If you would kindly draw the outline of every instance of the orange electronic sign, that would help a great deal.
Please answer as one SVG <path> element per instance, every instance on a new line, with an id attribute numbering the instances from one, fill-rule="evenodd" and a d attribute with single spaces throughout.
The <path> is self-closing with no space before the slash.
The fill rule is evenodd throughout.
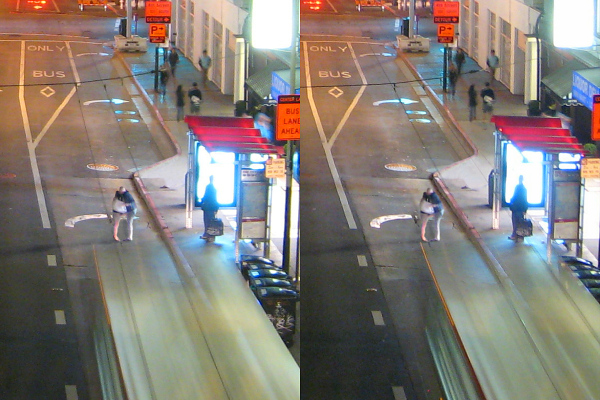
<path id="1" fill-rule="evenodd" d="M 460 2 L 456 1 L 441 1 L 439 0 L 434 2 L 434 9 L 433 11 L 434 23 L 459 23 L 460 9 Z"/>
<path id="2" fill-rule="evenodd" d="M 171 13 L 172 5 L 171 1 L 146 1 L 145 4 L 146 11 L 145 14 L 146 19 L 146 23 L 171 23 Z"/>
<path id="3" fill-rule="evenodd" d="M 280 141 L 293 140 L 300 140 L 300 95 L 280 95 L 278 98 L 276 125 L 276 140 Z"/>
<path id="4" fill-rule="evenodd" d="M 595 141 L 600 140 L 600 95 L 593 95 L 592 124 L 591 139 Z"/>

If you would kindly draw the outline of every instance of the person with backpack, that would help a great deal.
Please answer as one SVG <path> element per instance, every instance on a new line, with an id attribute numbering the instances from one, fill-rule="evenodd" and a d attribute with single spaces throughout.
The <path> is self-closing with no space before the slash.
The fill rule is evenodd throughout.
<path id="1" fill-rule="evenodd" d="M 202 102 L 202 94 L 196 82 L 195 81 L 192 85 L 192 86 L 188 92 L 188 96 L 190 99 L 190 108 L 191 114 L 198 114 L 200 110 L 200 106 Z"/>
<path id="2" fill-rule="evenodd" d="M 485 85 L 484 90 L 483 88 L 480 94 L 481 98 L 482 96 L 483 103 L 482 110 L 484 114 L 489 113 L 491 114 L 493 111 L 493 104 L 495 101 L 495 94 L 493 90 L 490 86 L 490 82 L 486 82 Z"/>

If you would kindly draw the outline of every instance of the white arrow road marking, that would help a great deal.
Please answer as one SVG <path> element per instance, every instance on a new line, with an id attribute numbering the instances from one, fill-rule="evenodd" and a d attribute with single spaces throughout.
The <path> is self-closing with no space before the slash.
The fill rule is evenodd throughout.
<path id="1" fill-rule="evenodd" d="M 409 214 L 397 214 L 395 215 L 387 215 L 378 217 L 372 220 L 371 219 L 370 226 L 373 228 L 379 229 L 382 223 L 394 220 L 413 219 L 413 215 Z"/>
<path id="2" fill-rule="evenodd" d="M 360 57 L 373 56 L 379 56 L 390 57 L 394 56 L 395 57 L 397 55 L 390 53 L 366 53 L 368 54 L 364 54 L 360 55 Z"/>
<path id="3" fill-rule="evenodd" d="M 92 52 L 88 53 L 82 53 L 75 55 L 78 57 L 92 55 L 108 56 L 110 54 L 101 52 L 102 53 L 95 53 Z"/>
<path id="4" fill-rule="evenodd" d="M 75 227 L 75 223 L 86 220 L 91 219 L 105 219 L 109 218 L 108 214 L 88 214 L 86 215 L 82 215 L 70 218 L 65 221 L 65 226 L 71 228 Z"/>
<path id="5" fill-rule="evenodd" d="M 84 102 L 83 105 L 87 105 L 85 106 L 95 103 L 111 103 L 111 102 L 118 105 L 119 104 L 127 103 L 130 101 L 119 99 L 105 99 L 101 100 L 92 100 Z"/>

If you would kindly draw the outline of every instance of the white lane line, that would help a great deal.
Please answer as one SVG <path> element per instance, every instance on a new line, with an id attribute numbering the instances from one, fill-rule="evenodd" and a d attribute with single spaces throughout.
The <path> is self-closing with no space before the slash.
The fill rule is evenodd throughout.
<path id="1" fill-rule="evenodd" d="M 36 138 L 33 144 L 35 149 L 39 143 L 45 135 L 60 113 L 66 106 L 67 104 L 76 92 L 76 87 L 73 87 L 70 92 L 65 98 L 58 108 L 55 111 L 42 130 Z"/>
<path id="2" fill-rule="evenodd" d="M 357 255 L 358 263 L 360 267 L 364 267 L 368 266 L 368 263 L 365 255 Z"/>
<path id="3" fill-rule="evenodd" d="M 69 42 L 65 42 L 67 49 L 69 62 L 74 76 L 75 81 L 77 84 L 77 86 L 80 86 L 81 84 L 80 76 L 78 74 L 77 68 L 75 64 L 73 55 L 71 47 Z"/>
<path id="4" fill-rule="evenodd" d="M 385 324 L 381 311 L 371 311 L 374 323 L 377 326 L 385 326 Z"/>
<path id="5" fill-rule="evenodd" d="M 54 310 L 56 324 L 59 325 L 66 325 L 66 319 L 64 310 Z"/>
<path id="6" fill-rule="evenodd" d="M 57 266 L 57 259 L 56 255 L 47 255 L 47 262 L 48 266 Z"/>
<path id="7" fill-rule="evenodd" d="M 77 387 L 76 385 L 65 385 L 66 400 L 78 400 Z"/>
<path id="8" fill-rule="evenodd" d="M 327 0 L 328 3 L 332 9 L 335 13 L 338 13 L 338 11 L 334 6 L 330 0 Z"/>
<path id="9" fill-rule="evenodd" d="M 404 390 L 402 386 L 393 386 L 392 389 L 394 397 L 395 400 L 407 400 L 407 398 Z"/>
<path id="10" fill-rule="evenodd" d="M 25 69 L 25 41 L 21 41 L 20 77 L 19 78 L 19 99 L 22 117 L 25 133 L 34 182 L 38 204 L 42 221 L 42 225 L 44 229 L 50 229 L 51 227 L 46 203 L 41 182 L 41 178 L 35 154 L 35 146 L 32 142 L 32 138 L 28 115 L 24 97 Z"/>
<path id="11" fill-rule="evenodd" d="M 308 44 L 304 42 L 304 53 L 305 73 L 307 85 L 307 95 L 315 122 L 330 170 L 342 208 L 344 212 L 349 229 L 357 229 L 357 225 L 351 211 L 349 203 L 331 153 L 331 149 L 327 142 L 323 127 L 315 103 L 313 95 L 308 58 Z"/>
<path id="12" fill-rule="evenodd" d="M 329 146 L 332 147 L 334 143 L 350 115 L 350 114 L 356 106 L 362 95 L 366 89 L 367 82 L 363 72 L 362 71 L 355 53 L 352 47 L 351 43 L 347 43 L 348 47 L 350 50 L 353 60 L 361 78 L 362 85 L 357 94 L 350 105 L 347 109 L 342 119 L 338 125 L 329 142 Z"/>

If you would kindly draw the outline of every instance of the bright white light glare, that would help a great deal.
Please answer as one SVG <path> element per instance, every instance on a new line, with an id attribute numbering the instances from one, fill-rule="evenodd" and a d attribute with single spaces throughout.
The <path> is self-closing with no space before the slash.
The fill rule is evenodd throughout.
<path id="1" fill-rule="evenodd" d="M 554 0 L 554 22 L 553 26 L 554 36 L 554 46 L 566 48 L 578 48 L 589 47 L 593 45 L 594 31 L 594 0 Z"/>
<path id="2" fill-rule="evenodd" d="M 233 204 L 235 194 L 234 190 L 235 186 L 235 153 L 231 152 L 208 152 L 205 147 L 200 146 L 198 150 L 199 175 L 197 185 L 197 201 L 201 200 L 204 194 L 205 187 L 209 182 L 209 176 L 214 175 L 214 184 L 217 191 L 217 199 L 220 204 Z"/>
<path id="3" fill-rule="evenodd" d="M 518 183 L 519 174 L 524 176 L 524 184 L 527 189 L 527 197 L 529 204 L 541 204 L 543 199 L 544 189 L 544 176 L 543 153 L 539 151 L 527 151 L 519 152 L 515 146 L 510 143 L 506 144 L 506 177 L 505 202 L 510 203 L 515 187 Z"/>
<path id="4" fill-rule="evenodd" d="M 294 13 L 293 12 L 293 0 L 253 0 L 252 5 L 252 24 L 251 43 L 254 48 L 273 49 L 282 49 L 291 47 L 292 42 Z"/>

